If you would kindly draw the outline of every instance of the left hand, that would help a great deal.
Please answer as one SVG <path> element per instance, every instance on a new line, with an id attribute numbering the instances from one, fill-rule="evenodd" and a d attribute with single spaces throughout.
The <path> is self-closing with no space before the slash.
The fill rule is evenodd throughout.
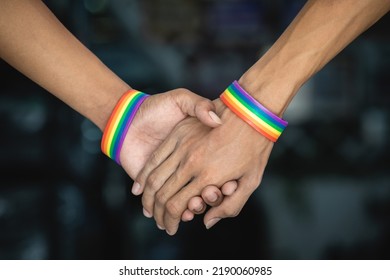
<path id="1" fill-rule="evenodd" d="M 212 112 L 215 112 L 215 106 L 211 101 L 196 94 L 186 89 L 176 89 L 160 94 L 152 95 L 143 102 L 132 123 L 125 138 L 120 155 L 121 159 L 121 165 L 131 178 L 135 179 L 141 169 L 146 163 L 148 159 L 152 160 L 158 155 L 154 152 L 176 125 L 188 116 L 193 116 L 209 127 L 216 127 L 220 125 L 220 119 Z M 182 219 L 188 221 L 192 219 L 194 214 L 201 213 L 206 207 L 203 200 L 198 198 L 193 200 L 189 205 L 189 208 L 184 215 Z M 210 186 L 204 196 L 205 201 L 210 205 L 219 205 L 222 199 L 222 194 L 218 188 Z M 133 194 L 137 195 L 141 194 L 143 190 L 141 186 L 135 181 L 132 190 Z M 217 200 L 210 202 L 211 194 L 217 195 Z M 145 216 L 149 217 L 153 216 L 148 211 L 144 210 Z M 224 189 L 236 184 L 232 182 Z"/>
<path id="2" fill-rule="evenodd" d="M 188 116 L 196 117 L 203 123 L 210 127 L 216 127 L 221 125 L 210 117 L 209 112 L 215 112 L 215 106 L 211 101 L 196 94 L 186 89 L 176 89 L 164 93 L 152 95 L 143 102 L 135 116 L 126 136 L 120 153 L 121 165 L 131 178 L 135 179 L 141 169 L 150 157 L 154 157 L 154 152 L 177 124 Z M 142 189 L 132 189 L 135 195 L 142 193 Z"/>

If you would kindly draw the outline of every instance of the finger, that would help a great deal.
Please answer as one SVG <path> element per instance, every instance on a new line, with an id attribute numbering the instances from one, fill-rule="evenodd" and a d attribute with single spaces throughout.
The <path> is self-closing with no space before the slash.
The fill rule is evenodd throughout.
<path id="1" fill-rule="evenodd" d="M 154 213 L 154 208 L 156 196 L 157 193 L 172 175 L 177 171 L 180 160 L 177 159 L 177 152 L 175 152 L 159 166 L 149 174 L 145 181 L 143 190 L 142 203 L 145 210 L 150 213 Z M 164 194 L 161 192 L 160 196 Z"/>
<path id="2" fill-rule="evenodd" d="M 132 189 L 132 193 L 135 195 L 139 195 L 143 192 L 145 187 L 146 181 L 152 171 L 154 170 L 172 154 L 175 148 L 177 141 L 177 139 L 172 138 L 168 137 L 150 156 L 146 164 L 141 170 L 137 176 L 134 182 Z"/>
<path id="3" fill-rule="evenodd" d="M 155 220 L 157 224 L 165 228 L 166 228 L 164 220 L 164 213 L 167 206 L 168 201 L 172 198 L 184 187 L 188 184 L 193 176 L 191 170 L 189 171 L 179 166 L 176 171 L 169 178 L 156 194 L 153 196 L 143 196 L 143 203 L 145 208 L 145 204 L 149 205 L 154 202 L 153 209 L 153 215 Z M 175 213 L 175 219 L 180 221 L 180 218 L 183 212 L 187 209 L 187 205 L 190 198 L 200 194 L 195 194 L 191 196 L 185 201 L 182 201 L 180 209 L 177 209 L 171 212 Z M 174 205 L 169 206 L 174 208 Z"/>
<path id="4" fill-rule="evenodd" d="M 221 191 L 217 186 L 213 185 L 209 185 L 204 188 L 201 194 L 202 199 L 203 197 L 204 202 L 210 206 L 217 206 L 221 203 L 223 199 L 223 195 Z"/>
<path id="5" fill-rule="evenodd" d="M 206 209 L 206 204 L 202 198 L 203 197 L 198 196 L 194 196 L 196 197 L 191 198 L 188 203 L 188 210 L 192 212 L 194 214 L 203 214 Z"/>
<path id="6" fill-rule="evenodd" d="M 197 118 L 204 124 L 210 127 L 216 127 L 222 124 L 222 122 L 215 112 L 216 111 L 215 106 L 213 102 L 194 93 L 188 90 L 183 90 L 174 95 L 173 96 L 176 103 L 182 111 L 184 113 Z"/>
<path id="7" fill-rule="evenodd" d="M 194 217 L 194 213 L 192 212 L 188 209 L 186 209 L 183 214 L 181 218 L 181 219 L 183 222 L 187 222 L 193 220 Z"/>
<path id="8" fill-rule="evenodd" d="M 209 229 L 222 219 L 225 218 L 236 217 L 240 212 L 250 196 L 252 192 L 258 185 L 258 183 L 252 183 L 248 180 L 242 179 L 238 182 L 238 186 L 233 194 L 229 196 L 225 196 L 222 203 L 218 206 L 210 208 L 207 212 L 204 217 L 204 223 L 207 229 Z"/>
<path id="9" fill-rule="evenodd" d="M 150 213 L 152 212 L 147 211 L 144 207 L 143 209 L 143 212 L 144 216 L 148 218 L 152 218 L 154 216 Z"/>
<path id="10" fill-rule="evenodd" d="M 232 195 L 236 190 L 238 185 L 237 181 L 235 180 L 231 181 L 230 181 L 224 184 L 221 189 L 223 195 L 228 196 Z"/>
<path id="11" fill-rule="evenodd" d="M 206 204 L 213 207 L 217 206 L 221 204 L 223 199 L 224 199 L 224 195 L 230 195 L 234 193 L 234 192 L 237 188 L 237 181 L 233 180 L 234 181 L 229 181 L 223 185 L 220 190 L 217 186 L 211 185 L 210 185 L 204 188 L 201 195 L 203 199 Z"/>
<path id="12" fill-rule="evenodd" d="M 204 183 L 199 180 L 195 179 L 195 180 L 191 181 L 188 185 L 178 192 L 176 194 L 166 201 L 164 208 L 160 209 L 159 218 L 161 218 L 167 233 L 170 235 L 174 235 L 177 231 L 179 226 L 180 218 L 185 210 L 187 209 L 188 203 L 190 199 L 194 197 L 199 196 L 202 190 Z"/>

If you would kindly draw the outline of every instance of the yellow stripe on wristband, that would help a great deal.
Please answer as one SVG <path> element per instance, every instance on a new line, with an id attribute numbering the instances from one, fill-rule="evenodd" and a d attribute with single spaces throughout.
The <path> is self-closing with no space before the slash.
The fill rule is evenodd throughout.
<path id="1" fill-rule="evenodd" d="M 261 134 L 273 142 L 276 142 L 288 124 L 288 123 L 271 112 L 267 109 L 251 96 L 235 81 L 221 94 L 220 97 L 227 107 Z"/>
<path id="2" fill-rule="evenodd" d="M 102 139 L 101 144 L 101 148 L 102 152 L 112 159 L 116 161 L 120 166 L 120 152 L 125 138 L 128 130 L 139 108 L 143 102 L 149 95 L 146 94 L 137 90 L 131 89 L 124 94 L 118 102 L 115 107 L 113 111 L 105 128 Z"/>

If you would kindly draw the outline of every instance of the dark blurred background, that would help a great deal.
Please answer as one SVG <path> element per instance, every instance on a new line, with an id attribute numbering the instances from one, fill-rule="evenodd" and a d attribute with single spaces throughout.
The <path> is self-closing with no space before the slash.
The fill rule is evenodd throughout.
<path id="1" fill-rule="evenodd" d="M 0 259 L 390 259 L 390 154 L 389 145 L 390 71 L 389 16 L 387 15 L 349 46 L 303 87 L 284 116 L 291 124 L 273 150 L 261 186 L 252 196 L 238 217 L 224 220 L 209 230 L 204 229 L 200 215 L 191 223 L 182 224 L 178 234 L 172 237 L 157 229 L 153 221 L 143 217 L 140 199 L 131 195 L 130 189 L 132 182 L 121 168 L 100 153 L 99 143 L 101 134 L 93 124 L 0 60 L 1 93 L 0 98 L 1 137 L 0 142 Z M 185 87 L 213 100 L 235 79 L 239 78 L 279 36 L 306 1 L 280 0 L 276 1 L 156 0 L 53 0 L 45 2 L 66 27 L 116 73 L 133 87 L 151 93 L 161 92 L 178 87 Z"/>

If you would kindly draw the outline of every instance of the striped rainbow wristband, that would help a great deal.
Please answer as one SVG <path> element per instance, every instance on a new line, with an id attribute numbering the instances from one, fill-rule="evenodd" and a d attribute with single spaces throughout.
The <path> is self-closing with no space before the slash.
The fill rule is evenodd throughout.
<path id="1" fill-rule="evenodd" d="M 125 138 L 128 130 L 139 108 L 143 102 L 149 95 L 146 94 L 137 90 L 131 89 L 124 94 L 118 102 L 115 107 L 109 119 L 104 131 L 101 143 L 101 148 L 102 152 L 112 159 L 116 161 L 121 166 L 120 157 L 120 152 Z"/>
<path id="2" fill-rule="evenodd" d="M 275 143 L 281 134 L 287 126 L 288 122 L 278 117 L 263 106 L 251 96 L 239 85 L 237 81 L 235 81 L 221 94 L 220 98 L 228 108 L 232 110 L 237 115 L 264 136 Z"/>

